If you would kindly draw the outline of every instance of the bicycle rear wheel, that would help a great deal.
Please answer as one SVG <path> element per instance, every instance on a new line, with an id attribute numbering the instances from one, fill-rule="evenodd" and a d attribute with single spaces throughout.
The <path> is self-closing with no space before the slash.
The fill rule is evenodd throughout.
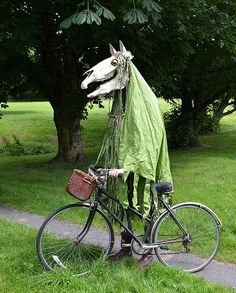
<path id="1" fill-rule="evenodd" d="M 86 227 L 91 210 L 91 206 L 88 204 L 79 204 L 68 205 L 59 209 L 49 217 L 45 221 L 40 228 L 37 240 L 37 251 L 40 261 L 47 270 L 55 270 L 61 268 L 69 270 L 74 275 L 80 276 L 86 274 L 90 271 L 97 265 L 99 261 L 105 259 L 110 253 L 113 247 L 114 239 L 114 233 L 110 222 L 104 213 L 97 209 L 91 224 L 89 228 L 87 225 Z"/>
<path id="2" fill-rule="evenodd" d="M 189 272 L 196 272 L 204 268 L 209 264 L 216 254 L 219 246 L 220 238 L 220 223 L 209 209 L 197 203 L 183 203 L 172 208 L 173 213 L 186 232 L 186 234 L 182 232 L 179 226 L 169 212 L 165 212 L 157 221 L 153 228 L 152 239 L 154 243 L 163 242 L 159 247 L 154 250 L 159 260 L 165 265 L 177 267 Z"/>

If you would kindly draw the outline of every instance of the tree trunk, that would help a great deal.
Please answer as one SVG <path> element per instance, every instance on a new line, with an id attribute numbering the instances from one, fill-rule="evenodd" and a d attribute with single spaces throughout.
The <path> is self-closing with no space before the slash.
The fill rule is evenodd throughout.
<path id="1" fill-rule="evenodd" d="M 58 110 L 54 107 L 54 120 L 57 132 L 58 140 L 58 149 L 57 154 L 54 160 L 58 161 L 73 162 L 79 162 L 84 160 L 84 154 L 82 149 L 81 136 L 81 130 L 80 119 L 72 116 L 71 113 L 67 113 L 63 111 Z"/>
<path id="2" fill-rule="evenodd" d="M 215 126 L 215 131 L 219 128 L 219 124 L 221 119 L 225 116 L 231 114 L 236 111 L 235 106 L 235 102 L 233 101 L 229 101 L 232 99 L 226 96 L 213 103 L 213 122 Z M 232 108 L 225 112 L 225 109 L 229 106 L 233 107 Z"/>
<path id="3" fill-rule="evenodd" d="M 196 114 L 192 103 L 192 99 L 185 93 L 182 99 L 182 103 L 180 109 L 177 109 L 177 111 L 173 111 L 171 117 L 169 117 L 169 121 L 167 125 L 168 144 L 171 148 L 194 147 L 199 145 L 196 118 Z"/>
<path id="4" fill-rule="evenodd" d="M 192 103 L 192 99 L 188 97 L 185 96 L 182 100 L 182 102 L 180 118 L 179 128 L 182 133 L 182 142 L 180 136 L 180 146 L 182 146 L 195 147 L 199 145 L 198 134 L 198 126 L 196 122 L 198 113 L 196 113 Z"/>
<path id="5" fill-rule="evenodd" d="M 80 122 L 83 117 L 83 113 L 86 103 L 86 99 L 79 94 L 80 86 L 79 76 L 83 73 L 78 72 L 79 68 L 78 60 L 81 55 L 75 46 L 68 47 L 66 37 L 64 33 L 58 34 L 58 27 L 55 21 L 55 14 L 53 1 L 48 0 L 42 2 L 42 36 L 40 52 L 41 53 L 43 78 L 42 87 L 45 91 L 45 95 L 48 99 L 54 111 L 54 120 L 57 132 L 58 140 L 58 151 L 54 160 L 58 161 L 73 162 L 82 161 L 84 157 L 81 140 L 81 127 Z"/>

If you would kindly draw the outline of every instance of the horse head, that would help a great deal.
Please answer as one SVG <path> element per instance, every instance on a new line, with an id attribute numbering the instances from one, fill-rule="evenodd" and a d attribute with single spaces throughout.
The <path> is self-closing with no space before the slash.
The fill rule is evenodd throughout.
<path id="1" fill-rule="evenodd" d="M 129 62 L 133 57 L 131 53 L 127 51 L 123 43 L 119 40 L 120 52 L 115 50 L 111 44 L 110 49 L 111 57 L 108 58 L 100 62 L 96 65 L 84 73 L 86 77 L 81 84 L 81 89 L 87 89 L 89 84 L 95 82 L 100 83 L 96 90 L 86 96 L 89 98 L 93 98 L 100 95 L 101 96 L 105 95 L 115 90 L 119 90 L 124 88 L 128 84 L 129 78 Z"/>

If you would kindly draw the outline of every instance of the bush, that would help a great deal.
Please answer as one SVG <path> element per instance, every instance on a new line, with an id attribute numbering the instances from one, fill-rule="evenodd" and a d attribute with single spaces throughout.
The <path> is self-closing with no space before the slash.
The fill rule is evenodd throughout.
<path id="1" fill-rule="evenodd" d="M 212 106 L 208 106 L 207 111 L 198 112 L 194 112 L 196 111 L 185 113 L 181 113 L 181 103 L 174 103 L 170 111 L 166 112 L 164 115 L 164 120 L 166 128 L 169 146 L 173 148 L 180 147 L 189 147 L 198 145 L 198 135 L 203 134 L 209 134 L 217 131 L 218 125 L 214 118 Z"/>
<path id="2" fill-rule="evenodd" d="M 175 103 L 170 110 L 164 114 L 164 120 L 167 134 L 168 144 L 170 148 L 183 148 L 195 145 L 196 143 L 196 139 L 193 127 L 192 122 L 193 121 L 191 113 L 186 113 L 183 118 L 183 115 L 181 115 L 181 104 L 179 103 Z M 185 122 L 187 121 L 188 123 Z"/>
<path id="3" fill-rule="evenodd" d="M 13 141 L 11 141 L 5 137 L 2 137 L 3 145 L 0 149 L 0 154 L 5 155 L 19 156 L 24 155 L 33 155 L 44 154 L 52 152 L 50 145 L 46 144 L 29 144 L 21 143 L 19 139 L 14 135 L 13 136 Z"/>
<path id="4" fill-rule="evenodd" d="M 215 116 L 213 105 L 209 105 L 208 107 L 205 115 L 201 115 L 201 118 L 199 119 L 201 123 L 201 128 L 200 126 L 199 134 L 208 134 L 212 133 L 217 132 L 218 128 L 219 130 L 219 125 L 218 120 L 214 119 L 214 114 Z"/>

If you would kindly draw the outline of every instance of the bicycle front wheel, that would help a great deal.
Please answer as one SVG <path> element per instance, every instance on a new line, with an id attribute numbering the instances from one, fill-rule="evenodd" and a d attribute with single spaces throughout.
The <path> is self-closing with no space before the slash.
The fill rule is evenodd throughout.
<path id="1" fill-rule="evenodd" d="M 37 251 L 40 261 L 47 270 L 55 270 L 61 268 L 69 270 L 74 275 L 80 276 L 86 274 L 94 268 L 99 261 L 104 259 L 110 254 L 113 247 L 114 239 L 114 233 L 110 222 L 104 213 L 97 209 L 91 223 L 88 220 L 92 209 L 90 205 L 77 203 L 77 204 L 68 205 L 59 209 L 49 217 L 45 221 L 40 228 L 37 240 Z"/>
<path id="2" fill-rule="evenodd" d="M 162 244 L 154 250 L 159 260 L 165 265 L 177 267 L 189 272 L 196 272 L 202 269 L 209 264 L 216 254 L 219 246 L 220 236 L 220 222 L 217 220 L 215 215 L 206 207 L 196 203 L 183 203 L 172 208 L 174 218 L 170 212 L 165 212 L 158 220 L 153 229 L 152 241 L 156 243 L 160 242 Z"/>

